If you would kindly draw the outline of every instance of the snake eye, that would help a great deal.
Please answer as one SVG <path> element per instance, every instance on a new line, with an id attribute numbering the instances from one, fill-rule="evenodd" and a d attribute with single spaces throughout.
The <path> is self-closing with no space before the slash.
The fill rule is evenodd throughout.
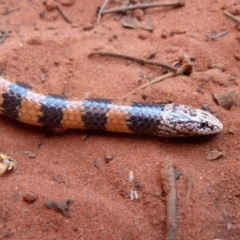
<path id="1" fill-rule="evenodd" d="M 204 122 L 200 124 L 200 128 L 204 128 L 208 125 Z"/>

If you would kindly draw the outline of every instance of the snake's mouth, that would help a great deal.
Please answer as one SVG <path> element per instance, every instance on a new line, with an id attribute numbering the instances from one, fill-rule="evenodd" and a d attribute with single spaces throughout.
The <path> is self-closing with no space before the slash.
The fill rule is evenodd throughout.
<path id="1" fill-rule="evenodd" d="M 218 133 L 223 129 L 223 124 L 218 118 L 207 112 L 208 113 L 208 117 L 207 121 L 201 123 L 199 127 L 199 129 L 201 129 L 203 131 L 204 135 L 210 135 Z M 205 112 L 204 114 L 206 114 Z"/>

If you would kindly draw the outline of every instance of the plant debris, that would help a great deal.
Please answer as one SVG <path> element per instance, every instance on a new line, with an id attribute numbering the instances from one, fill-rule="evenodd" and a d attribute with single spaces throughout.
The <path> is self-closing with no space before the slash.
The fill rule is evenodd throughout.
<path id="1" fill-rule="evenodd" d="M 167 195 L 167 204 L 166 202 L 167 207 L 166 228 L 166 234 L 165 239 L 168 240 L 172 240 L 176 239 L 176 231 L 178 227 L 177 220 L 177 197 L 176 186 L 174 170 L 172 160 L 168 159 L 165 164 L 164 171 L 163 175 L 164 189 Z"/>
<path id="2" fill-rule="evenodd" d="M 0 26 L 0 45 L 4 43 L 4 42 L 8 36 L 10 31 L 9 30 L 6 26 Z"/>
<path id="3" fill-rule="evenodd" d="M 220 94 L 216 95 L 217 94 L 213 94 L 214 97 L 218 104 L 222 107 L 228 110 L 230 110 L 235 101 L 236 97 L 235 91 L 227 91 L 229 92 L 224 92 Z"/>
<path id="4" fill-rule="evenodd" d="M 124 27 L 136 29 L 140 28 L 141 29 L 149 31 L 153 31 L 155 29 L 151 26 L 143 26 L 140 21 L 136 18 L 128 16 L 124 17 L 121 21 L 121 22 Z"/>
<path id="5" fill-rule="evenodd" d="M 215 149 L 210 151 L 209 151 L 207 155 L 206 160 L 210 160 L 209 161 L 218 159 L 219 158 L 224 155 L 223 152 L 224 151 L 220 151 Z"/>
<path id="6" fill-rule="evenodd" d="M 47 200 L 45 203 L 46 207 L 50 208 L 48 209 L 52 209 L 54 210 L 62 213 L 65 217 L 70 218 L 71 216 L 69 212 L 69 208 L 73 201 L 71 199 L 67 199 L 62 201 L 56 202 L 57 201 Z"/>
<path id="7" fill-rule="evenodd" d="M 0 158 L 2 161 L 0 164 L 0 175 L 1 175 L 7 172 L 11 171 L 15 171 L 17 167 L 17 161 L 11 157 L 2 153 L 0 153 Z"/>

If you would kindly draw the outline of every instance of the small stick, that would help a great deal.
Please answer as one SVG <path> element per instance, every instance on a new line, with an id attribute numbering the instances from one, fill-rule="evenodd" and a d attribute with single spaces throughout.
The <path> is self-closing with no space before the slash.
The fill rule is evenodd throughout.
<path id="1" fill-rule="evenodd" d="M 177 2 L 161 3 L 154 3 L 136 4 L 127 6 L 123 6 L 102 11 L 103 16 L 105 14 L 107 14 L 117 12 L 121 12 L 126 11 L 138 9 L 144 9 L 158 7 L 170 7 L 168 6 L 177 7 L 181 7 L 185 5 L 184 1 L 175 1 Z"/>
<path id="2" fill-rule="evenodd" d="M 101 19 L 102 12 L 106 6 L 108 4 L 109 0 L 105 0 L 103 4 L 100 8 L 98 13 L 97 24 L 99 24 Z"/>
<path id="3" fill-rule="evenodd" d="M 221 37 L 227 34 L 229 32 L 225 31 L 223 31 L 217 34 L 212 34 L 207 38 L 210 39 L 216 39 Z"/>
<path id="4" fill-rule="evenodd" d="M 225 16 L 237 24 L 240 25 L 240 19 L 233 15 L 229 12 L 227 11 L 223 11 L 223 15 Z"/>
<path id="5" fill-rule="evenodd" d="M 64 11 L 60 6 L 59 4 L 56 4 L 58 10 L 63 17 L 67 22 L 71 24 L 72 22 L 72 20 L 68 17 Z"/>
<path id="6" fill-rule="evenodd" d="M 16 8 L 14 8 L 6 10 L 2 15 L 4 15 L 5 16 L 10 14 L 14 12 L 15 11 L 17 11 L 21 9 L 18 7 Z"/>
<path id="7" fill-rule="evenodd" d="M 143 89 L 155 83 L 160 82 L 168 78 L 172 77 L 176 75 L 176 73 L 172 72 L 170 72 L 157 78 L 140 86 L 130 92 L 119 99 L 125 100 L 129 95 L 131 95 L 139 90 Z"/>
<path id="8" fill-rule="evenodd" d="M 122 97 L 121 99 L 125 100 L 128 96 L 134 93 L 139 90 L 143 89 L 151 85 L 164 80 L 168 78 L 177 76 L 187 72 L 191 72 L 192 70 L 193 65 L 188 55 L 186 54 L 184 54 L 183 59 L 183 65 L 176 71 L 178 72 L 170 72 L 155 79 L 140 86 L 130 92 Z"/>
<path id="9" fill-rule="evenodd" d="M 8 36 L 9 34 L 9 30 L 5 29 L 1 31 L 0 29 L 0 45 L 4 43 L 4 42 Z"/>
<path id="10" fill-rule="evenodd" d="M 165 190 L 167 193 L 167 209 L 166 226 L 166 230 L 167 230 L 165 238 L 167 240 L 172 240 L 176 239 L 176 231 L 178 226 L 177 223 L 177 199 L 176 186 L 174 172 L 173 164 L 171 159 L 166 162 L 166 164 L 164 178 L 165 186 Z"/>
<path id="11" fill-rule="evenodd" d="M 190 173 L 188 174 L 187 185 L 186 200 L 189 200 L 192 190 L 193 184 L 192 174 Z"/>
<path id="12" fill-rule="evenodd" d="M 135 57 L 117 53 L 107 52 L 95 51 L 97 52 L 93 52 L 89 53 L 88 57 L 90 57 L 94 55 L 99 55 L 108 56 L 124 58 L 130 60 L 138 62 L 143 64 L 147 64 L 151 65 L 158 66 L 165 68 L 173 72 L 177 72 L 178 70 L 178 68 L 172 66 L 164 63 L 158 62 L 153 61 L 145 59 Z"/>

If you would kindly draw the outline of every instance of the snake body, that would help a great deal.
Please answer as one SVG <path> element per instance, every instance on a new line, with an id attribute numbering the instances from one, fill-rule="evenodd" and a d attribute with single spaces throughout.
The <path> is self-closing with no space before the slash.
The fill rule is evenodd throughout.
<path id="1" fill-rule="evenodd" d="M 50 94 L 46 95 L 33 91 L 31 86 L 25 83 L 9 80 L 11 79 L 0 72 L 0 114 L 27 124 L 42 126 L 53 128 L 69 128 L 132 133 L 171 137 L 201 135 L 209 135 L 217 133 L 222 130 L 223 126 L 219 119 L 206 111 L 183 105 L 173 104 L 153 104 L 132 102 L 130 103 L 118 103 L 108 99 L 99 99 L 71 100 L 63 96 Z"/>

